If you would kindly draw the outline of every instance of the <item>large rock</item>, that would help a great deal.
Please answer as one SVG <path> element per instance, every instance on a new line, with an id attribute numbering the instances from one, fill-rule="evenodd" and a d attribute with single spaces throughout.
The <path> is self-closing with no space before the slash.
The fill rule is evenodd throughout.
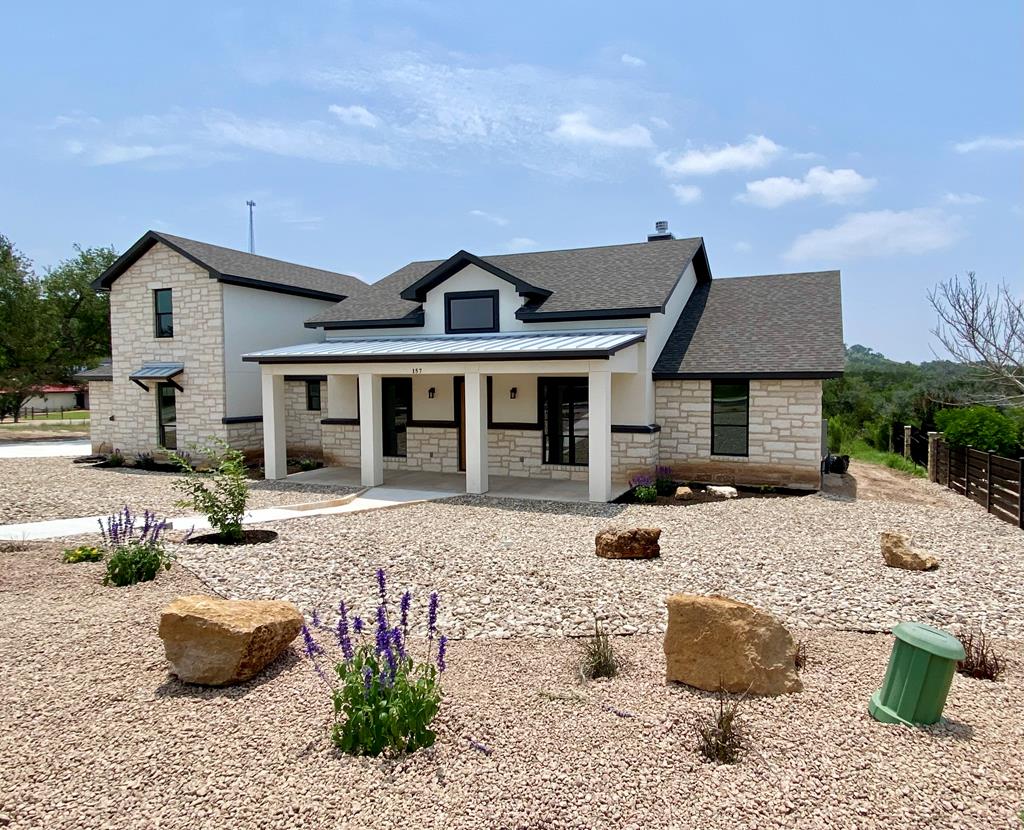
<path id="1" fill-rule="evenodd" d="M 755 694 L 772 695 L 802 691 L 802 685 L 795 666 L 796 645 L 790 633 L 769 613 L 726 597 L 679 594 L 668 597 L 668 626 L 664 642 L 668 680 L 681 682 L 708 691 L 724 690 L 731 693 L 751 692 Z"/>
<path id="2" fill-rule="evenodd" d="M 218 686 L 245 681 L 253 677 L 275 660 L 299 633 L 304 622 L 303 617 L 292 603 L 281 601 L 237 601 L 202 595 L 191 595 L 176 599 L 162 611 L 158 633 L 164 643 L 166 656 L 175 675 L 184 682 Z"/>
<path id="3" fill-rule="evenodd" d="M 719 498 L 730 499 L 738 497 L 738 492 L 735 487 L 726 485 L 709 485 L 706 490 L 708 494 Z"/>
<path id="4" fill-rule="evenodd" d="M 659 541 L 661 530 L 657 528 L 609 528 L 599 532 L 595 539 L 597 556 L 612 559 L 646 559 L 655 558 L 660 555 Z"/>
<path id="5" fill-rule="evenodd" d="M 881 550 L 886 566 L 910 570 L 923 571 L 932 570 L 938 567 L 938 561 L 926 551 L 911 547 L 909 538 L 903 534 L 892 532 L 881 532 Z"/>
<path id="6" fill-rule="evenodd" d="M 693 490 L 688 486 L 680 486 L 675 489 L 674 498 L 677 500 L 689 500 L 693 498 Z"/>

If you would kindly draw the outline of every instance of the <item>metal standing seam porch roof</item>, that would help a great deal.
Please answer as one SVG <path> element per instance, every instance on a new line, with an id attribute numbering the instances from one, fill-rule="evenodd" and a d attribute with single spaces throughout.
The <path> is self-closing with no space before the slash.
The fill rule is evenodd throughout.
<path id="1" fill-rule="evenodd" d="M 142 381 L 169 381 L 180 391 L 181 387 L 172 379 L 184 371 L 184 364 L 175 362 L 145 363 L 140 369 L 129 374 L 129 379 L 148 392 L 150 388 Z"/>
<path id="2" fill-rule="evenodd" d="M 536 333 L 359 337 L 278 348 L 243 355 L 243 361 L 265 364 L 283 363 L 374 362 L 476 360 L 525 360 L 607 358 L 627 347 L 645 340 L 646 330 L 633 328 L 596 331 L 567 331 Z"/>

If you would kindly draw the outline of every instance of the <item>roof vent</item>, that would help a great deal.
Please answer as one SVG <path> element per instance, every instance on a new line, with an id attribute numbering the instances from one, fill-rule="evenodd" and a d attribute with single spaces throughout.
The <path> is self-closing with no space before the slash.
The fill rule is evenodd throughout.
<path id="1" fill-rule="evenodd" d="M 668 222 L 664 220 L 658 220 L 655 224 L 655 233 L 647 236 L 647 241 L 671 240 L 675 238 L 673 234 L 668 231 Z"/>

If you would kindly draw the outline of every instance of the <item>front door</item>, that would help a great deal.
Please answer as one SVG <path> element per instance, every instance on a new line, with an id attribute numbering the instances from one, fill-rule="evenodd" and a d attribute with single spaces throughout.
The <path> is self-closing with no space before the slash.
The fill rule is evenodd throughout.
<path id="1" fill-rule="evenodd" d="M 466 468 L 465 420 L 466 413 L 465 402 L 465 393 L 464 378 L 460 376 L 454 377 L 457 413 L 456 413 L 458 440 L 458 470 L 463 473 Z"/>
<path id="2" fill-rule="evenodd" d="M 176 436 L 176 388 L 170 384 L 163 383 L 157 386 L 158 427 L 160 446 L 167 449 L 173 450 L 177 449 Z"/>

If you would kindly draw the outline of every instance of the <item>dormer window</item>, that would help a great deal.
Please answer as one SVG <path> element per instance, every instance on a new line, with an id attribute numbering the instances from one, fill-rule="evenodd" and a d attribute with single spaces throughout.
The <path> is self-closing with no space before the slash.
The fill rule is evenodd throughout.
<path id="1" fill-rule="evenodd" d="M 499 330 L 498 302 L 498 291 L 494 290 L 478 291 L 452 292 L 445 294 L 445 333 L 470 333 L 495 332 Z"/>

